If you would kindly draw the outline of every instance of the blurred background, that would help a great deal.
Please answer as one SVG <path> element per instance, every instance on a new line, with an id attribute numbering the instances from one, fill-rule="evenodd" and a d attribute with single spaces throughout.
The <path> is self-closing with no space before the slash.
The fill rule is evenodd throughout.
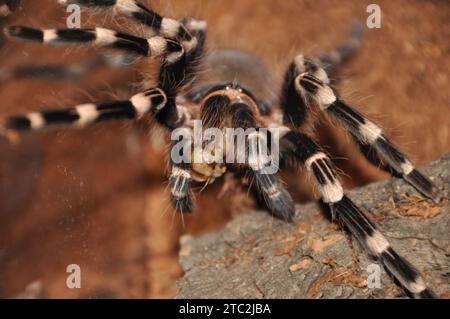
<path id="1" fill-rule="evenodd" d="M 150 135 L 148 123 L 121 123 L 117 122 L 79 130 L 59 130 L 27 135 L 15 147 L 0 139 L 0 297 L 33 296 L 71 298 L 95 298 L 112 297 L 141 298 L 172 297 L 176 290 L 176 279 L 183 275 L 178 263 L 178 240 L 184 234 L 198 235 L 219 229 L 234 216 L 251 209 L 252 203 L 245 192 L 232 187 L 224 193 L 221 182 L 216 182 L 200 193 L 196 191 L 197 207 L 195 213 L 182 219 L 168 205 L 165 156 L 168 147 L 163 133 L 153 129 Z M 366 29 L 360 52 L 336 74 L 342 96 L 385 128 L 395 142 L 420 166 L 438 158 L 450 150 L 450 1 L 387 1 L 377 0 L 382 12 L 381 29 Z M 176 18 L 192 16 L 208 21 L 207 51 L 222 48 L 242 50 L 253 54 L 263 61 L 276 80 L 278 90 L 284 72 L 293 57 L 300 52 L 313 56 L 333 49 L 345 39 L 353 19 L 365 21 L 369 14 L 365 8 L 374 1 L 288 0 L 236 0 L 146 1 L 141 1 L 165 16 Z M 78 79 L 68 80 L 23 79 L 0 82 L 0 118 L 15 114 L 94 101 L 98 102 L 128 97 L 135 92 L 142 72 L 155 67 L 143 60 L 125 69 L 101 67 Z M 342 130 L 322 122 L 318 124 L 317 137 L 327 148 L 341 171 L 345 185 L 350 188 L 389 177 L 367 163 Z M 57 48 L 0 40 L 0 74 L 23 64 L 74 63 L 88 60 L 95 52 L 78 48 Z M 64 27 L 68 13 L 53 0 L 24 1 L 13 15 L 2 21 L 3 25 L 15 24 L 39 27 Z M 126 20 L 116 20 L 107 15 L 82 13 L 82 27 L 106 26 L 130 32 L 143 31 Z M 302 171 L 288 178 L 288 188 L 299 202 L 318 197 L 309 180 Z M 81 289 L 68 289 L 66 268 L 70 263 L 81 266 Z"/>

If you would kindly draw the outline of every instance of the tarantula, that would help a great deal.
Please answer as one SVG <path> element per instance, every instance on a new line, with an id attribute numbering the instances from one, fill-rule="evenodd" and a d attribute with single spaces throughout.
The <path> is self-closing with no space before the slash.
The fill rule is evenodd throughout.
<path id="1" fill-rule="evenodd" d="M 26 131 L 35 131 L 63 125 L 81 127 L 111 120 L 134 120 L 148 115 L 169 132 L 191 128 L 194 120 L 202 120 L 204 128 L 255 128 L 253 132 L 246 136 L 245 161 L 241 163 L 174 161 L 172 157 L 169 183 L 171 202 L 176 210 L 183 213 L 192 211 L 193 203 L 191 187 L 193 183 L 209 183 L 229 171 L 250 176 L 253 181 L 252 186 L 274 216 L 289 221 L 295 213 L 293 201 L 275 173 L 266 171 L 270 158 L 261 153 L 261 146 L 269 140 L 261 131 L 266 127 L 271 135 L 277 128 L 280 135 L 275 143 L 281 154 L 281 165 L 301 164 L 305 166 L 315 178 L 324 203 L 328 205 L 333 216 L 350 231 L 367 251 L 382 262 L 388 272 L 397 280 L 410 296 L 420 298 L 433 298 L 437 296 L 426 285 L 421 275 L 409 262 L 397 254 L 373 222 L 345 194 L 332 163 L 326 153 L 308 134 L 306 128 L 314 113 L 333 118 L 348 130 L 369 160 L 408 182 L 423 195 L 438 203 L 443 195 L 432 182 L 418 171 L 407 157 L 392 144 L 381 128 L 346 103 L 331 84 L 325 67 L 333 67 L 349 57 L 359 45 L 362 31 L 361 26 L 356 26 L 349 41 L 334 51 L 315 59 L 308 59 L 300 54 L 294 58 L 285 75 L 281 93 L 277 102 L 255 94 L 255 83 L 247 80 L 252 74 L 264 78 L 266 71 L 252 56 L 232 51 L 220 51 L 205 58 L 206 22 L 190 18 L 178 20 L 164 17 L 134 0 L 58 0 L 62 5 L 77 4 L 86 8 L 100 10 L 113 9 L 114 14 L 126 16 L 154 32 L 154 36 L 147 38 L 103 28 L 83 29 L 39 29 L 17 26 L 6 27 L 5 34 L 11 38 L 36 42 L 49 45 L 92 45 L 98 48 L 111 48 L 132 57 L 160 58 L 160 64 L 155 85 L 134 95 L 128 100 L 100 104 L 88 103 L 65 109 L 44 111 L 8 118 L 0 128 L 0 134 L 11 139 Z M 209 77 L 207 73 L 199 73 L 203 60 L 211 69 L 220 68 L 215 77 Z M 191 146 L 192 136 L 174 141 L 188 147 L 188 155 L 195 151 Z M 50 71 L 60 76 L 72 75 L 62 67 Z M 217 65 L 217 54 L 222 65 Z M 23 71 L 33 74 L 33 69 Z"/>

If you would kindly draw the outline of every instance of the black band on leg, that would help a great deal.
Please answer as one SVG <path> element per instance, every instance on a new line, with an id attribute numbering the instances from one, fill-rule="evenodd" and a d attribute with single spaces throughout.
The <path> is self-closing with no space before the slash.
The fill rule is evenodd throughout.
<path id="1" fill-rule="evenodd" d="M 35 112 L 20 116 L 8 118 L 3 129 L 8 130 L 21 132 L 32 130 L 42 130 L 54 127 L 67 126 L 76 126 L 81 127 L 107 121 L 116 120 L 129 120 L 137 118 L 145 114 L 157 114 L 167 105 L 167 98 L 161 89 L 151 89 L 144 92 L 134 95 L 130 100 L 99 104 L 91 104 L 93 103 L 79 105 L 72 108 L 59 110 L 52 110 L 40 112 Z"/>
<path id="2" fill-rule="evenodd" d="M 401 176 L 422 194 L 431 199 L 437 203 L 441 201 L 443 197 L 442 192 L 427 178 L 415 169 L 410 160 L 383 134 L 383 130 L 377 125 L 349 106 L 343 101 L 337 97 L 334 91 L 330 86 L 311 75 L 306 74 L 299 76 L 298 81 L 299 85 L 298 89 L 299 93 L 304 93 L 309 95 L 319 106 L 323 110 L 339 121 L 351 134 L 358 143 L 367 145 L 374 150 L 380 162 L 387 166 Z M 369 161 L 373 162 L 373 158 L 369 157 Z M 365 156 L 369 153 L 364 152 Z"/>

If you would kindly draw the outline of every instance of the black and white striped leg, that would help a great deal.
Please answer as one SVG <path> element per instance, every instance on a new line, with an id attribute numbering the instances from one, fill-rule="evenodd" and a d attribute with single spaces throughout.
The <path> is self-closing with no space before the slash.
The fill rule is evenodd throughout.
<path id="1" fill-rule="evenodd" d="M 284 78 L 280 100 L 280 104 L 283 111 L 283 124 L 292 128 L 300 128 L 311 114 L 308 109 L 309 105 L 307 98 L 307 96 L 302 95 L 297 88 L 296 79 L 302 74 L 309 73 L 320 79 L 325 83 L 330 83 L 327 73 L 312 60 L 305 58 L 303 54 L 300 54 L 295 57 L 293 61 L 289 66 Z"/>
<path id="2" fill-rule="evenodd" d="M 205 45 L 206 39 L 206 33 L 207 25 L 206 21 L 194 19 L 195 18 L 185 18 L 180 21 L 186 28 L 189 32 L 196 40 L 196 46 L 186 50 L 186 58 L 187 62 L 186 71 L 187 77 L 184 83 L 191 83 L 192 85 L 192 80 L 201 63 L 204 52 Z"/>
<path id="3" fill-rule="evenodd" d="M 343 196 L 343 189 L 334 170 L 330 159 L 310 137 L 305 134 L 294 131 L 290 131 L 282 137 L 280 144 L 283 156 L 286 156 L 306 166 L 308 170 L 312 172 L 318 183 L 319 190 L 325 203 L 334 203 L 339 201 Z"/>
<path id="4" fill-rule="evenodd" d="M 406 291 L 414 297 L 421 298 L 435 298 L 436 296 L 431 290 L 427 288 L 423 279 L 418 271 L 408 262 L 394 251 L 387 240 L 368 217 L 344 194 L 343 189 L 333 167 L 331 161 L 325 153 L 321 151 L 318 145 L 306 135 L 295 131 L 290 131 L 283 138 L 281 142 L 285 155 L 290 156 L 307 167 L 317 180 L 323 201 L 329 206 L 333 216 L 344 224 L 356 238 L 361 245 L 366 248 L 371 255 L 379 259 L 383 264 L 389 273 L 394 276 Z"/>
<path id="5" fill-rule="evenodd" d="M 190 164 L 184 164 L 182 165 L 173 165 L 171 170 L 171 174 L 169 180 L 170 193 L 170 197 L 171 203 L 177 212 L 184 213 L 191 213 L 194 207 L 192 196 L 191 187 L 191 181 Z"/>
<path id="6" fill-rule="evenodd" d="M 127 16 L 151 28 L 155 33 L 168 38 L 179 40 L 185 49 L 187 53 L 197 48 L 197 38 L 193 36 L 181 22 L 173 19 L 160 16 L 159 14 L 134 0 L 58 0 L 59 3 L 63 5 L 77 4 L 82 6 L 94 8 L 112 9 L 119 13 Z"/>
<path id="7" fill-rule="evenodd" d="M 186 56 L 184 48 L 177 41 L 157 36 L 147 39 L 145 39 L 106 29 L 101 28 L 81 30 L 82 29 L 70 29 L 62 30 L 50 29 L 46 30 L 34 29 L 23 27 L 11 27 L 7 29 L 7 34 L 16 38 L 50 44 L 93 44 L 99 46 L 104 46 L 122 49 L 128 52 L 136 53 L 147 56 L 164 56 L 160 69 L 158 80 L 158 86 L 162 89 L 169 99 L 167 109 L 173 118 L 176 110 L 176 106 L 174 100 L 178 90 L 187 80 L 186 73 Z M 161 114 L 162 118 L 160 122 L 164 121 L 166 114 Z"/>
<path id="8" fill-rule="evenodd" d="M 115 68 L 123 68 L 133 63 L 136 58 L 134 55 L 126 54 L 112 55 L 102 54 L 85 62 L 67 65 L 53 64 L 36 65 L 32 64 L 19 65 L 11 70 L 0 70 L 0 84 L 8 81 L 22 79 L 35 79 L 58 80 L 71 80 L 80 78 L 88 74 L 94 70 L 103 66 L 109 66 Z"/>
<path id="9" fill-rule="evenodd" d="M 251 169 L 257 189 L 264 199 L 267 206 L 273 215 L 278 218 L 288 221 L 291 221 L 295 213 L 295 209 L 293 201 L 289 193 L 282 184 L 277 175 L 278 167 L 274 170 L 270 168 L 272 160 L 270 154 L 267 153 L 268 147 L 268 139 L 271 138 L 259 131 L 248 134 L 248 165 Z"/>
<path id="10" fill-rule="evenodd" d="M 17 26 L 12 26 L 5 29 L 6 34 L 10 37 L 20 40 L 36 42 L 51 45 L 58 45 L 77 44 L 84 45 L 88 44 L 100 47 L 108 47 L 122 50 L 144 56 L 165 56 L 168 62 L 172 63 L 180 58 L 184 53 L 184 49 L 176 41 L 157 36 L 146 39 L 104 28 L 86 29 L 35 29 L 27 27 Z"/>
<path id="11" fill-rule="evenodd" d="M 42 130 L 54 127 L 67 126 L 83 127 L 89 125 L 102 122 L 114 120 L 132 120 L 140 117 L 147 113 L 156 114 L 166 106 L 167 98 L 163 91 L 159 89 L 151 89 L 144 92 L 136 94 L 128 100 L 101 104 L 94 104 L 92 103 L 79 105 L 68 109 L 43 111 L 30 113 L 25 115 L 8 118 L 3 126 L 0 126 L 0 132 L 6 133 L 21 132 L 36 130 Z"/>
<path id="12" fill-rule="evenodd" d="M 0 70 L 0 84 L 13 80 L 26 79 L 37 79 L 60 80 L 67 80 L 76 79 L 86 74 L 93 69 L 94 69 L 104 64 L 99 59 L 95 59 L 84 64 L 60 65 L 56 64 L 34 65 L 22 65 L 10 70 Z"/>
<path id="13" fill-rule="evenodd" d="M 283 123 L 290 127 L 299 128 L 305 123 L 307 118 L 311 113 L 308 109 L 309 104 L 308 97 L 301 94 L 297 88 L 297 77 L 303 73 L 307 73 L 315 77 L 326 84 L 330 84 L 330 80 L 327 73 L 324 69 L 326 67 L 328 71 L 332 73 L 339 66 L 355 54 L 360 45 L 363 34 L 363 26 L 361 22 L 355 21 L 352 26 L 350 37 L 340 46 L 328 53 L 322 55 L 318 58 L 307 58 L 302 54 L 297 55 L 291 63 L 285 73 L 281 97 L 281 106 L 283 110 Z"/>
<path id="14" fill-rule="evenodd" d="M 368 217 L 346 196 L 344 195 L 341 201 L 334 204 L 330 204 L 330 209 L 334 211 L 337 217 L 346 226 L 362 245 L 368 249 L 369 253 L 380 260 L 389 274 L 393 276 L 401 285 L 411 297 L 423 299 L 433 299 L 438 298 L 436 294 L 426 286 L 425 282 L 418 270 L 404 258 L 399 255 L 391 246 L 387 240 Z"/>
<path id="15" fill-rule="evenodd" d="M 313 76 L 308 74 L 302 74 L 296 80 L 296 86 L 300 94 L 306 94 L 313 98 L 321 109 L 339 121 L 351 134 L 358 142 L 369 147 L 374 150 L 377 157 L 393 171 L 400 175 L 409 183 L 425 196 L 431 199 L 437 203 L 441 201 L 443 196 L 439 189 L 426 177 L 416 169 L 408 158 L 383 134 L 383 130 L 377 125 L 349 106 L 341 99 L 337 95 L 333 89 L 327 84 Z"/>
<path id="16" fill-rule="evenodd" d="M 293 201 L 288 191 L 284 188 L 276 174 L 268 174 L 262 173 L 257 170 L 253 170 L 254 179 L 257 187 L 271 213 L 277 218 L 287 221 L 291 221 L 295 213 L 295 209 Z"/>
<path id="17" fill-rule="evenodd" d="M 181 129 L 182 133 L 177 141 L 174 141 L 173 146 L 176 144 L 176 148 L 179 153 L 175 152 L 175 147 L 173 147 L 170 155 L 171 171 L 169 181 L 171 203 L 177 212 L 184 213 L 191 213 L 194 207 L 192 191 L 191 190 L 191 158 L 193 142 L 191 131 L 188 129 L 185 130 Z M 185 151 L 189 153 L 184 154 Z"/>

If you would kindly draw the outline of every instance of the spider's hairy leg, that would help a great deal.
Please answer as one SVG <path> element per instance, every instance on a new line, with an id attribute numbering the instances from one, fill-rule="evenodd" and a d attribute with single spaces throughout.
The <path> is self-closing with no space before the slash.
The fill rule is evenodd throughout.
<path id="1" fill-rule="evenodd" d="M 343 197 L 343 189 L 336 174 L 332 168 L 332 164 L 329 158 L 322 152 L 317 144 L 309 137 L 305 134 L 294 131 L 290 131 L 282 137 L 281 146 L 283 154 L 293 158 L 296 161 L 307 166 L 308 170 L 312 171 L 317 180 L 319 188 L 323 201 L 327 203 L 332 203 L 337 202 Z"/>
<path id="2" fill-rule="evenodd" d="M 325 83 L 330 83 L 327 73 L 323 69 L 318 66 L 317 62 L 307 58 L 302 54 L 298 54 L 290 64 L 285 74 L 280 97 L 280 105 L 283 112 L 283 124 L 291 128 L 299 128 L 307 124 L 312 114 L 309 109 L 309 104 L 307 100 L 307 96 L 301 94 L 301 93 L 297 87 L 297 79 L 301 74 L 308 73 L 312 74 Z"/>
<path id="3" fill-rule="evenodd" d="M 327 53 L 322 54 L 317 58 L 307 58 L 302 54 L 297 55 L 293 60 L 289 66 L 285 76 L 283 88 L 283 94 L 284 104 L 288 103 L 285 99 L 289 98 L 289 95 L 296 94 L 294 85 L 295 83 L 295 78 L 302 73 L 308 72 L 329 85 L 330 81 L 327 72 L 324 71 L 325 67 L 330 73 L 330 67 L 333 70 L 337 67 L 351 58 L 356 52 L 360 45 L 363 35 L 363 26 L 361 22 L 355 21 L 352 26 L 350 36 L 346 41 L 335 49 Z"/>
<path id="4" fill-rule="evenodd" d="M 202 26 L 198 26 L 194 23 L 191 27 L 196 37 L 201 40 L 194 51 L 186 52 L 183 45 L 179 45 L 182 51 L 174 51 L 163 60 L 158 75 L 158 87 L 162 89 L 166 94 L 168 98 L 168 103 L 162 112 L 158 114 L 156 118 L 161 125 L 170 130 L 177 128 L 183 125 L 186 119 L 190 115 L 185 112 L 186 108 L 176 104 L 176 98 L 181 90 L 187 86 L 192 85 L 193 79 L 196 75 L 197 68 L 203 56 L 204 42 L 206 38 L 206 31 Z M 192 21 L 195 19 L 189 19 L 185 21 Z"/>
<path id="5" fill-rule="evenodd" d="M 194 19 L 195 18 L 183 18 L 180 22 L 184 25 L 192 36 L 196 39 L 195 46 L 183 44 L 183 40 L 178 40 L 184 45 L 186 52 L 186 58 L 189 62 L 186 67 L 186 72 L 187 76 L 185 81 L 187 82 L 192 80 L 194 74 L 196 75 L 199 66 L 203 56 L 207 32 L 206 34 L 207 25 L 206 21 Z"/>
<path id="6" fill-rule="evenodd" d="M 151 89 L 132 96 L 129 100 L 98 104 L 88 103 L 90 104 L 82 104 L 68 109 L 52 110 L 40 112 L 34 112 L 21 116 L 17 116 L 8 118 L 3 125 L 0 125 L 0 132 L 8 136 L 8 133 L 32 131 L 33 130 L 42 130 L 54 127 L 69 126 L 83 127 L 89 125 L 106 121 L 123 119 L 130 120 L 138 118 L 148 113 L 152 114 L 156 114 L 164 108 L 167 102 L 167 98 L 163 91 L 159 89 Z"/>
<path id="7" fill-rule="evenodd" d="M 340 98 L 330 86 L 311 75 L 306 73 L 299 76 L 296 81 L 299 94 L 305 94 L 311 96 L 322 110 L 334 118 L 345 127 L 359 144 L 366 146 L 375 151 L 375 154 L 380 163 L 385 163 L 392 172 L 401 176 L 421 193 L 437 203 L 443 199 L 443 194 L 431 181 L 414 167 L 412 163 L 386 136 L 381 128 L 360 113 L 349 106 Z"/>
<path id="8" fill-rule="evenodd" d="M 69 80 L 78 79 L 92 72 L 98 68 L 105 66 L 116 68 L 124 68 L 134 62 L 136 58 L 136 56 L 132 54 L 120 54 L 116 55 L 108 54 L 101 54 L 82 63 L 75 63 L 66 65 L 56 64 L 45 64 L 41 65 L 27 64 L 18 66 L 8 70 L 0 70 L 0 84 L 10 81 L 22 79 L 24 78 L 29 79 L 64 80 Z"/>
<path id="9" fill-rule="evenodd" d="M 267 136 L 258 131 L 249 134 L 248 139 L 249 147 L 248 164 L 252 171 L 256 185 L 256 186 L 262 194 L 265 201 L 268 207 L 275 217 L 288 221 L 291 221 L 295 213 L 294 203 L 288 191 L 284 187 L 276 174 L 266 170 L 270 163 L 270 156 L 261 151 L 267 143 Z"/>
<path id="10" fill-rule="evenodd" d="M 197 40 L 181 22 L 170 18 L 163 17 L 159 14 L 134 0 L 57 0 L 60 4 L 65 5 L 76 4 L 90 8 L 112 9 L 133 19 L 145 25 L 150 28 L 156 33 L 168 38 L 179 40 L 185 49 L 187 53 L 197 48 Z"/>
<path id="11" fill-rule="evenodd" d="M 146 39 L 104 28 L 84 29 L 35 29 L 27 27 L 17 26 L 12 26 L 5 29 L 5 33 L 10 37 L 20 40 L 36 42 L 51 45 L 64 45 L 73 44 L 84 45 L 89 44 L 101 47 L 108 47 L 122 50 L 144 56 L 155 56 L 166 55 L 169 60 L 171 57 L 170 52 L 178 53 L 184 49 L 176 42 L 157 36 Z"/>
<path id="12" fill-rule="evenodd" d="M 192 142 L 192 137 L 191 130 L 183 127 L 177 131 L 178 140 L 173 141 L 172 150 L 170 156 L 171 171 L 169 179 L 170 195 L 171 204 L 177 212 L 184 213 L 188 213 L 192 212 L 194 206 L 192 197 L 191 184 L 192 177 L 191 176 L 191 164 Z"/>
<path id="13" fill-rule="evenodd" d="M 256 129 L 245 136 L 248 147 L 246 157 L 246 164 L 250 169 L 247 171 L 253 176 L 257 191 L 259 191 L 272 214 L 276 217 L 284 220 L 291 221 L 295 213 L 294 203 L 289 193 L 282 184 L 277 175 L 278 167 L 276 167 L 275 172 L 269 169 L 273 159 L 269 153 L 269 148 L 270 132 L 267 130 L 264 132 L 258 127 L 254 112 L 246 103 L 236 103 L 229 106 L 233 111 L 232 116 L 232 126 L 236 128 L 240 128 L 247 129 L 252 128 Z M 217 116 L 221 116 L 220 112 Z"/>
<path id="14" fill-rule="evenodd" d="M 328 75 L 324 68 L 333 73 L 337 67 L 349 60 L 355 53 L 359 47 L 363 36 L 363 26 L 361 22 L 355 21 L 352 26 L 350 37 L 340 46 L 328 53 L 322 55 L 318 58 L 308 58 L 301 54 L 297 55 L 290 64 L 285 74 L 281 93 L 281 107 L 283 111 L 283 123 L 288 126 L 297 128 L 305 124 L 308 118 L 312 113 L 307 111 L 308 101 L 298 91 L 296 87 L 296 78 L 301 74 L 307 72 L 328 85 L 330 80 Z"/>
<path id="15" fill-rule="evenodd" d="M 345 195 L 341 184 L 334 169 L 330 159 L 310 137 L 305 134 L 294 131 L 289 131 L 283 138 L 281 142 L 286 156 L 290 156 L 301 164 L 305 165 L 309 171 L 313 174 L 317 181 L 323 201 L 329 206 L 332 213 L 333 219 L 335 217 L 343 223 L 369 253 L 380 260 L 386 268 L 389 273 L 397 279 L 405 290 L 416 298 L 436 298 L 436 296 L 426 285 L 418 270 L 402 257 L 395 252 L 387 240 L 370 219 Z"/>
<path id="16" fill-rule="evenodd" d="M 271 213 L 277 218 L 287 221 L 291 221 L 295 213 L 295 209 L 293 201 L 288 191 L 284 187 L 281 183 L 278 177 L 274 174 L 266 174 L 252 168 L 256 186 L 262 194 L 265 202 Z"/>

